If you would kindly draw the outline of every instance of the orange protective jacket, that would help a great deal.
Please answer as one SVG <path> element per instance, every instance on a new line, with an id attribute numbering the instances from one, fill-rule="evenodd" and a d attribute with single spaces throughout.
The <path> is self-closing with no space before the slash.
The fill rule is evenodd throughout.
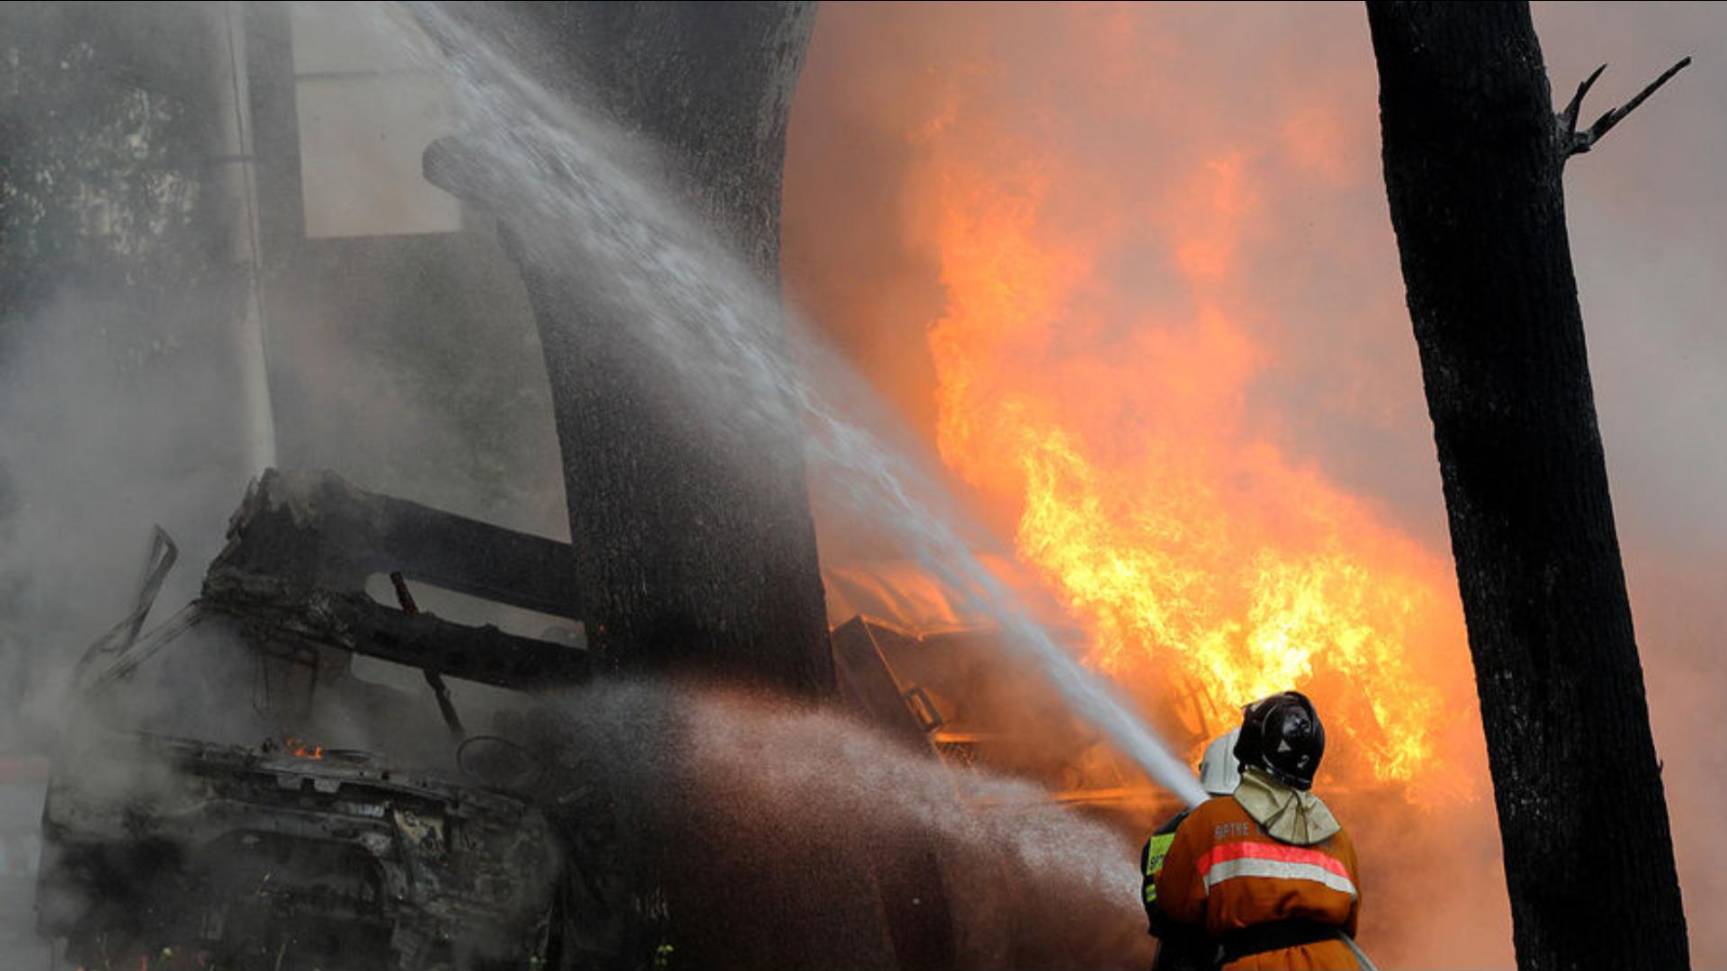
<path id="1" fill-rule="evenodd" d="M 1359 910 L 1357 863 L 1352 842 L 1343 830 L 1312 846 L 1291 845 L 1272 838 L 1232 796 L 1219 796 L 1200 805 L 1180 824 L 1156 882 L 1156 903 L 1170 920 L 1202 927 L 1210 938 L 1226 943 L 1254 938 L 1274 940 L 1280 928 L 1320 925 L 1355 935 Z M 1339 939 L 1325 939 L 1246 954 L 1223 965 L 1227 971 L 1355 971 L 1359 966 L 1351 950 Z"/>

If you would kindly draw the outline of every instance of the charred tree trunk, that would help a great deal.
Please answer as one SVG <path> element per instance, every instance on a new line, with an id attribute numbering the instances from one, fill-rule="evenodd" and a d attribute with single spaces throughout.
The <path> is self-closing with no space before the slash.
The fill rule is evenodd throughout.
<path id="1" fill-rule="evenodd" d="M 1522 969 L 1687 968 L 1686 933 L 1666 810 L 1613 518 L 1564 215 L 1562 172 L 1566 157 L 1588 148 L 1624 111 L 1579 137 L 1574 131 L 1576 103 L 1556 121 L 1540 49 L 1526 3 L 1395 2 L 1367 5 L 1380 80 L 1385 177 L 1438 452 L 1499 817 L 1518 962 Z"/>
<path id="2" fill-rule="evenodd" d="M 583 227 L 551 226 L 531 187 L 501 184 L 483 146 L 444 141 L 427 152 L 427 176 L 498 214 L 539 319 L 562 449 L 576 570 L 593 645 L 621 666 L 767 684 L 805 694 L 832 694 L 834 676 L 796 413 L 790 407 L 761 407 L 759 388 L 745 388 L 710 407 L 759 410 L 755 419 L 716 424 L 677 392 L 680 375 L 625 302 L 607 300 L 611 282 L 560 241 Z M 514 3 L 438 5 L 567 102 L 593 108 L 658 152 L 639 161 L 739 254 L 758 277 L 778 280 L 781 173 L 791 94 L 813 22 L 813 3 Z M 896 966 L 895 910 L 911 880 L 880 886 L 869 864 L 884 852 L 843 827 L 788 833 L 747 798 L 754 780 L 714 777 L 707 766 L 674 755 L 666 791 L 623 814 L 643 835 L 640 853 L 629 853 L 617 895 L 618 940 L 664 944 L 675 967 L 890 969 Z M 781 321 L 771 308 L 753 322 L 765 347 L 782 341 Z M 627 944 L 610 966 L 642 967 Z M 551 163 L 539 178 L 569 178 Z M 441 37 L 455 54 L 467 37 Z M 707 370 L 730 373 L 718 359 Z"/>
<path id="3" fill-rule="evenodd" d="M 706 418 L 669 404 L 665 387 L 678 379 L 632 332 L 637 324 L 582 296 L 581 268 L 551 264 L 531 247 L 516 247 L 546 353 L 563 460 L 568 508 L 590 644 L 619 667 L 701 675 L 766 684 L 810 695 L 833 691 L 833 672 L 797 418 L 791 409 L 722 443 L 709 434 Z M 781 174 L 789 104 L 813 20 L 813 4 L 733 3 L 449 4 L 457 17 L 507 50 L 531 76 L 572 101 L 594 107 L 659 151 L 660 176 L 765 280 L 778 281 Z M 781 340 L 780 319 L 756 320 L 766 342 Z"/>

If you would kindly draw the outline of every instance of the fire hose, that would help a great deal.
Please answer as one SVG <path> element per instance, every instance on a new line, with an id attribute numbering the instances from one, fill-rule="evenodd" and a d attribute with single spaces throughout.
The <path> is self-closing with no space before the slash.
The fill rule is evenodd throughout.
<path id="1" fill-rule="evenodd" d="M 1377 967 L 1353 939 L 1350 935 L 1340 932 L 1338 937 L 1354 955 L 1362 971 L 1378 971 Z"/>

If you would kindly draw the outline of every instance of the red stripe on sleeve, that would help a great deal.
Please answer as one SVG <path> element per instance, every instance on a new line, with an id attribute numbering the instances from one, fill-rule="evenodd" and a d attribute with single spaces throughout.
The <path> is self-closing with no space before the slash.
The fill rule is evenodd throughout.
<path id="1" fill-rule="evenodd" d="M 1213 846 L 1197 862 L 1198 873 L 1203 878 L 1213 865 L 1224 861 L 1246 858 L 1253 858 L 1314 865 L 1342 877 L 1349 878 L 1348 870 L 1341 861 L 1319 850 L 1285 844 L 1269 843 L 1248 840 L 1224 843 Z"/>

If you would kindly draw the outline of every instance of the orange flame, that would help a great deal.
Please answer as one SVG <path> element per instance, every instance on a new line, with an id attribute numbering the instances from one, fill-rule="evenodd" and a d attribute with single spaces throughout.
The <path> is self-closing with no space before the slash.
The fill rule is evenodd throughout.
<path id="1" fill-rule="evenodd" d="M 936 443 L 946 465 L 973 487 L 974 511 L 1011 534 L 1022 572 L 1036 575 L 1084 631 L 1084 660 L 1114 678 L 1169 740 L 1192 748 L 1239 717 L 1232 706 L 1273 690 L 1297 687 L 1316 699 L 1330 738 L 1319 787 L 1351 829 L 1376 889 L 1364 938 L 1407 964 L 1458 964 L 1455 923 L 1508 927 L 1502 899 L 1434 887 L 1465 887 L 1496 866 L 1487 770 L 1428 422 L 1379 171 L 1373 59 L 1359 13 L 1348 8 L 1182 4 L 836 4 L 822 7 L 788 133 L 785 272 L 790 291 L 893 405 Z M 874 537 L 837 523 L 823 549 L 878 555 Z M 1470 961 L 1507 964 L 1504 945 L 1472 943 Z"/>
<path id="2" fill-rule="evenodd" d="M 1039 111 L 993 112 L 967 85 L 1000 72 L 956 70 L 932 117 L 911 126 L 907 138 L 922 150 L 926 230 L 937 256 L 946 306 L 926 334 L 937 383 L 936 435 L 943 461 L 1012 516 L 1019 558 L 1039 572 L 1091 635 L 1090 661 L 1131 687 L 1154 712 L 1181 705 L 1193 744 L 1233 723 L 1238 705 L 1292 687 L 1313 694 L 1346 755 L 1332 758 L 1332 777 L 1360 783 L 1422 783 L 1425 791 L 1466 791 L 1466 772 L 1451 764 L 1441 723 L 1473 705 L 1450 564 L 1384 522 L 1376 511 L 1285 450 L 1246 402 L 1276 361 L 1276 349 L 1260 335 L 1279 315 L 1258 301 L 1254 246 L 1277 231 L 1266 210 L 1265 146 L 1228 144 L 1178 159 L 1174 176 L 1139 187 L 1103 186 L 1084 150 L 1038 128 Z M 1290 169 L 1277 177 L 1325 182 L 1346 172 L 1326 110 L 1307 107 L 1301 124 L 1267 134 Z M 1108 17 L 1079 30 L 1113 31 Z M 1129 253 L 1142 261 L 1137 270 L 1120 266 Z"/>
<path id="3" fill-rule="evenodd" d="M 324 756 L 324 750 L 322 746 L 292 737 L 286 737 L 284 741 L 284 750 L 292 757 L 316 760 L 321 760 Z"/>

